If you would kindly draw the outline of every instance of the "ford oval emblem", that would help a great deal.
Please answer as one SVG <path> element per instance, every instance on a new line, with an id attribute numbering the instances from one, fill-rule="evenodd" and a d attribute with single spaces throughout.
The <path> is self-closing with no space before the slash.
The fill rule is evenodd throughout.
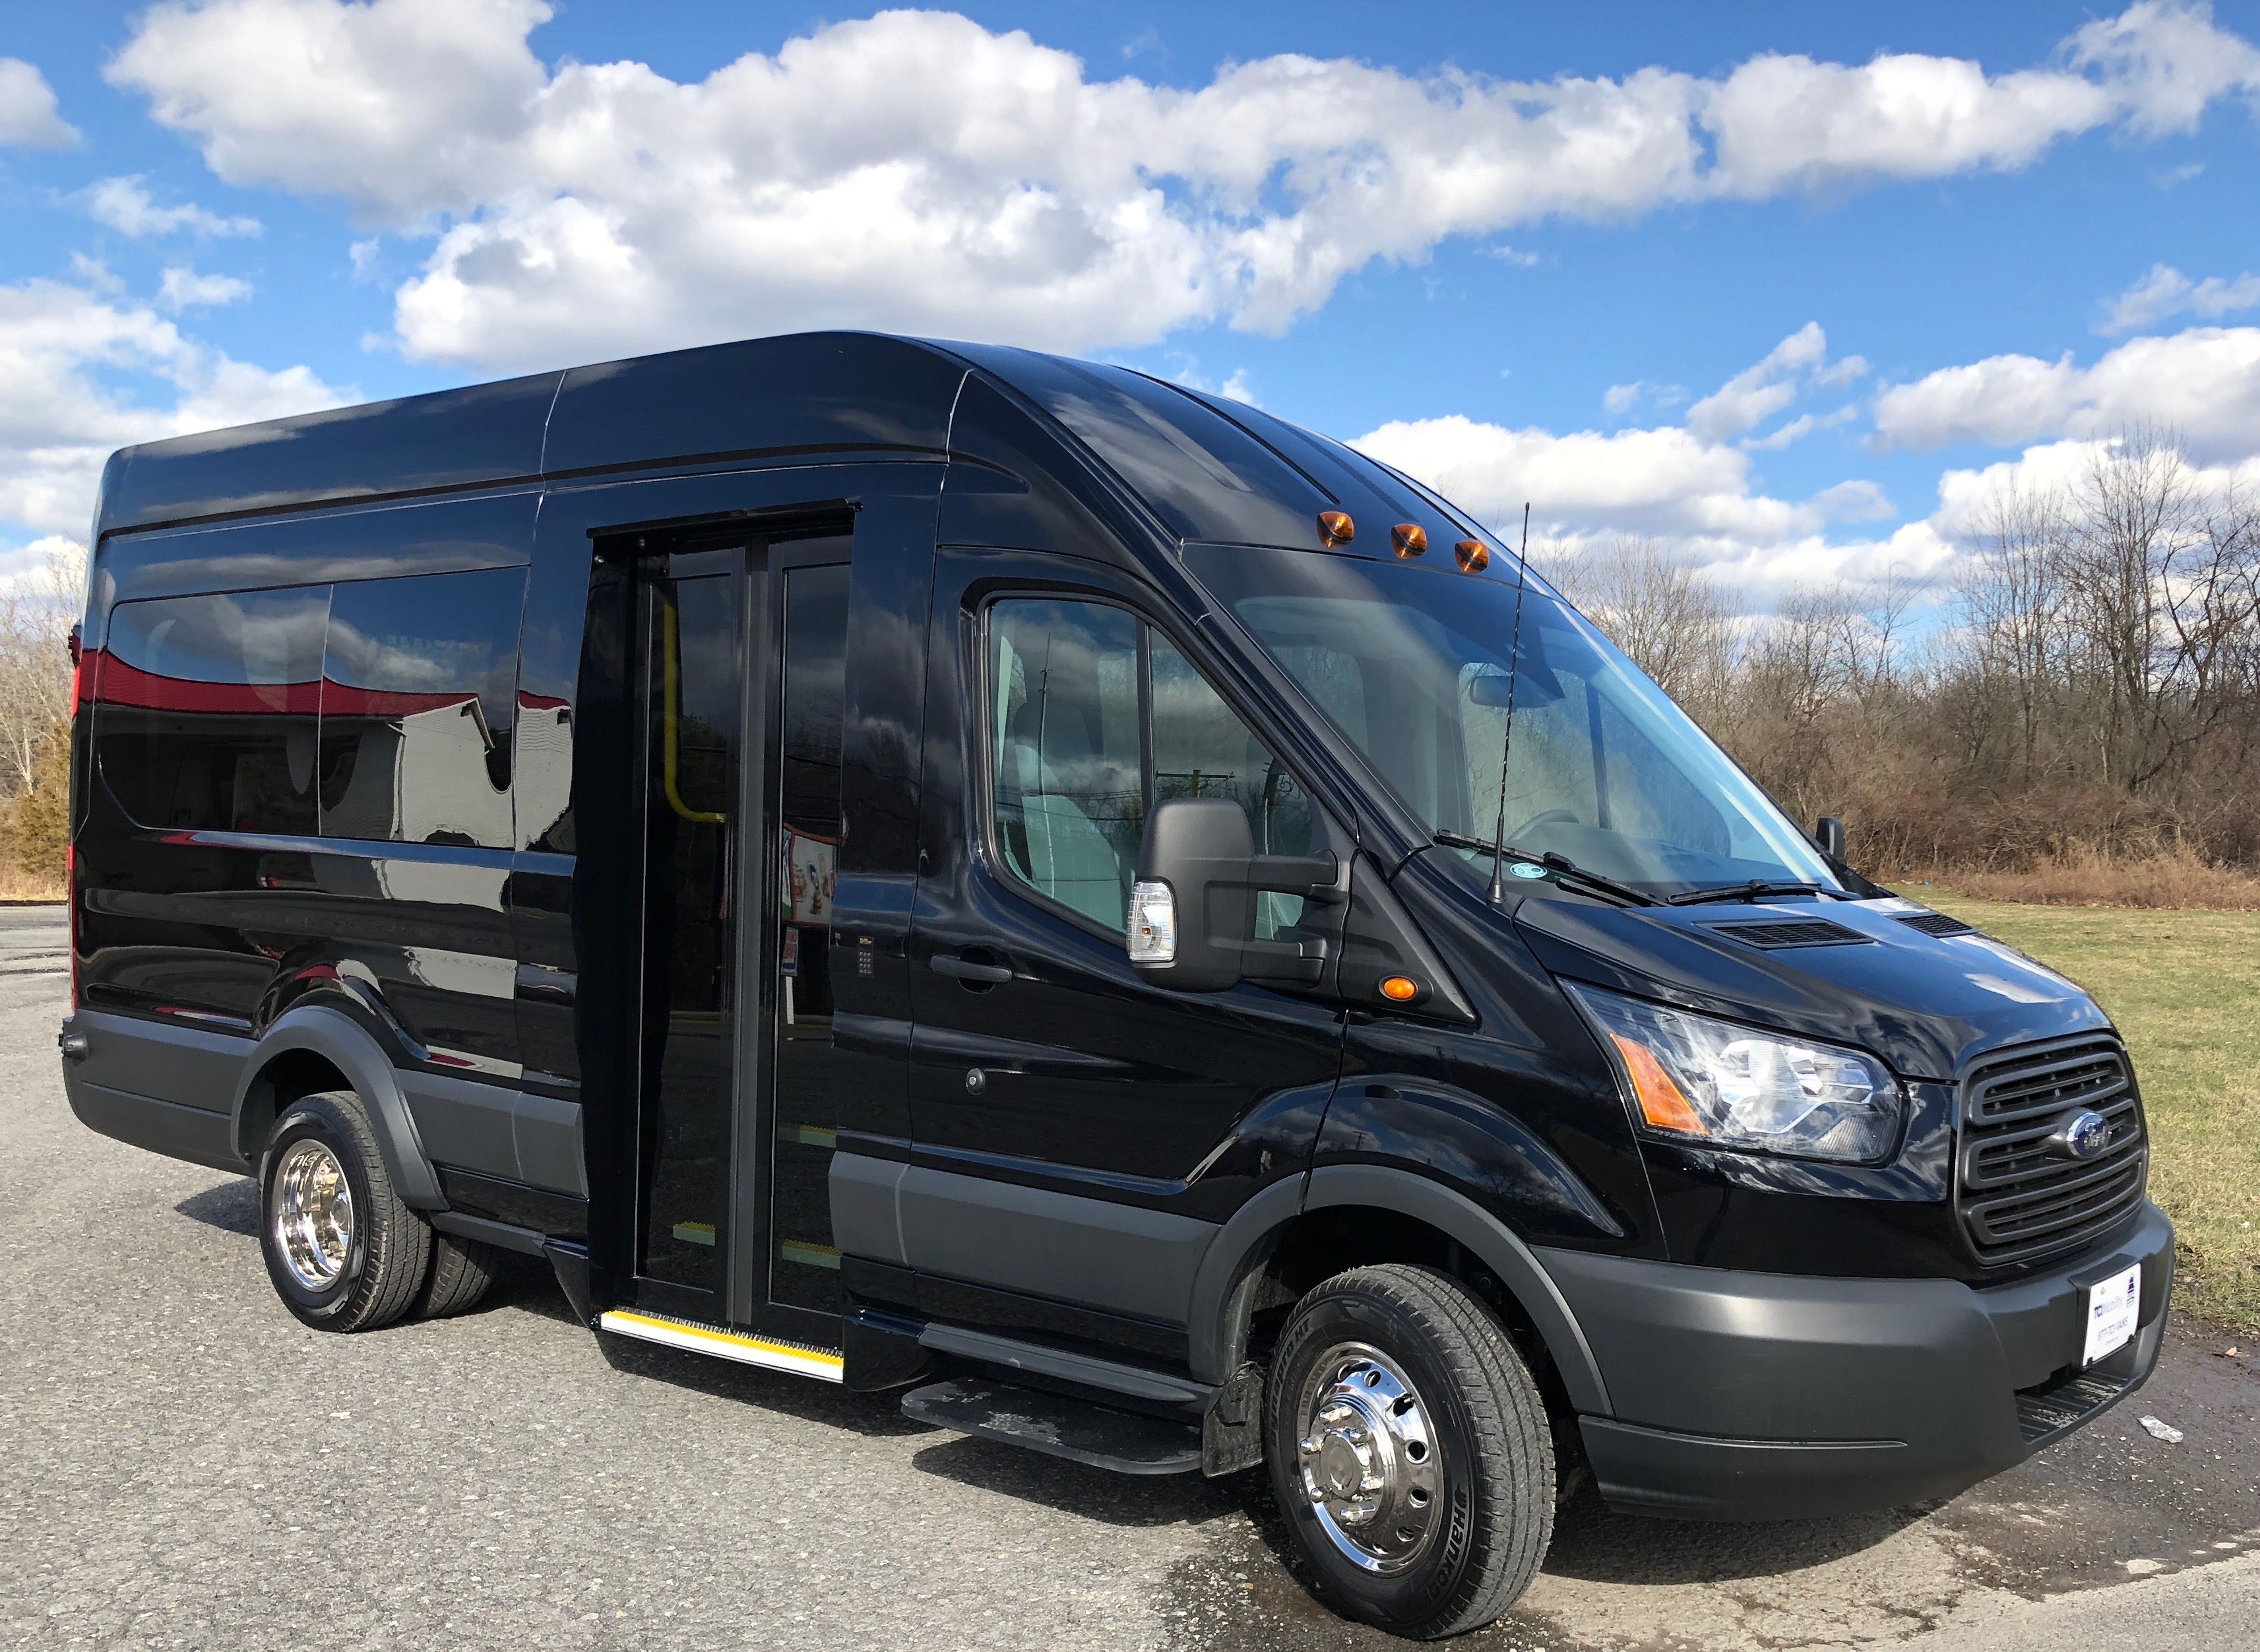
<path id="1" fill-rule="evenodd" d="M 2108 1147 L 2112 1133 L 2110 1123 L 2101 1113 L 2084 1108 L 2064 1116 L 2049 1139 L 2049 1145 L 2060 1155 L 2078 1160 L 2090 1160 L 2099 1155 Z"/>

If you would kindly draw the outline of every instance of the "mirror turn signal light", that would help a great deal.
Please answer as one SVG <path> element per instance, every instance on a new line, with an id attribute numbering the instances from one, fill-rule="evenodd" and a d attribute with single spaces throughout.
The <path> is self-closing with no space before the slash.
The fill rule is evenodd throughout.
<path id="1" fill-rule="evenodd" d="M 1409 559 L 1425 554 L 1428 543 L 1426 529 L 1417 524 L 1399 523 L 1391 527 L 1391 542 L 1396 554 L 1400 558 Z"/>
<path id="2" fill-rule="evenodd" d="M 1475 539 L 1463 539 L 1455 543 L 1455 551 L 1459 568 L 1463 573 L 1480 573 L 1487 567 L 1491 558 L 1490 549 L 1484 541 Z"/>
<path id="3" fill-rule="evenodd" d="M 1379 984 L 1378 990 L 1382 996 L 1394 1003 L 1409 1003 L 1419 997 L 1421 990 L 1419 983 L 1411 977 L 1401 976 L 1392 976 L 1384 979 Z"/>
<path id="4" fill-rule="evenodd" d="M 1348 513 L 1338 510 L 1322 511 L 1318 514 L 1317 521 L 1322 543 L 1328 549 L 1351 542 L 1355 534 L 1354 522 Z"/>
<path id="5" fill-rule="evenodd" d="M 1620 1033 L 1610 1035 L 1625 1065 L 1644 1118 L 1651 1126 L 1688 1135 L 1705 1136 L 1710 1134 L 1706 1123 L 1648 1047 Z"/>

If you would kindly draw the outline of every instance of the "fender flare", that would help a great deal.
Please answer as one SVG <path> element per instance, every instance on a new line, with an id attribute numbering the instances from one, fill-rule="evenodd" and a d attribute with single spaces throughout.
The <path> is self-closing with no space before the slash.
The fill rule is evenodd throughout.
<path id="1" fill-rule="evenodd" d="M 370 1112 L 388 1173 L 404 1202 L 421 1211 L 445 1210 L 447 1204 L 390 1059 L 375 1038 L 344 1012 L 321 1005 L 300 1005 L 276 1019 L 261 1039 L 239 1080 L 231 1111 L 231 1137 L 239 1153 L 254 1166 L 259 1165 L 266 1143 L 249 1139 L 246 1105 L 275 1057 L 293 1049 L 320 1055 L 340 1071 Z"/>
<path id="2" fill-rule="evenodd" d="M 1598 1361 L 1566 1300 L 1528 1245 L 1498 1219 L 1464 1195 L 1413 1170 L 1370 1163 L 1322 1165 L 1303 1176 L 1277 1182 L 1252 1198 L 1221 1227 L 1198 1269 L 1189 1319 L 1189 1363 L 1197 1379 L 1220 1383 L 1246 1345 L 1248 1290 L 1280 1231 L 1302 1211 L 1353 1205 L 1389 1210 L 1425 1223 L 1458 1242 L 1484 1264 L 1528 1316 L 1560 1372 L 1572 1405 L 1580 1414 L 1613 1415 L 1608 1392 Z"/>

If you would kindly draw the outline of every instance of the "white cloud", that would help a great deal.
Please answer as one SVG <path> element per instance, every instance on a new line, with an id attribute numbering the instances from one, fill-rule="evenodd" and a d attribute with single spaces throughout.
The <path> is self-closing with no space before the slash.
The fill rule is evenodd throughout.
<path id="1" fill-rule="evenodd" d="M 2210 319 L 2260 305 L 2260 275 L 2246 273 L 2228 281 L 2215 275 L 2193 283 L 2176 268 L 2160 262 L 2114 299 L 2097 331 L 2108 334 L 2135 331 L 2187 310 Z"/>
<path id="2" fill-rule="evenodd" d="M 1868 364 L 1856 354 L 1831 364 L 1826 360 L 1826 334 L 1818 324 L 1811 322 L 1784 339 L 1758 362 L 1731 377 L 1717 392 L 1697 402 L 1689 411 L 1686 426 L 1699 437 L 1711 441 L 1749 430 L 1790 405 L 1806 384 L 1840 386 L 1864 374 Z M 1792 437 L 1757 445 L 1784 446 Z"/>
<path id="3" fill-rule="evenodd" d="M 1647 387 L 1644 380 L 1612 385 L 1605 391 L 1603 399 L 1605 410 L 1613 416 L 1621 416 L 1631 411 L 1638 403 Z"/>
<path id="4" fill-rule="evenodd" d="M 1713 78 L 1648 68 L 1623 76 L 1515 82 L 1284 54 L 1227 67 L 1195 90 L 1090 78 L 1076 58 L 950 13 L 893 11 L 826 26 L 683 84 L 636 62 L 544 65 L 526 39 L 552 11 L 545 0 L 168 0 L 144 14 L 108 70 L 230 182 L 341 197 L 363 225 L 438 238 L 422 271 L 397 292 L 397 341 L 411 356 L 504 367 L 810 325 L 870 325 L 1072 348 L 1141 344 L 1212 319 L 1275 331 L 1327 299 L 1341 278 L 1377 261 L 1419 261 L 1447 238 L 1487 236 L 1554 216 L 1619 221 L 1670 204 L 2024 165 L 2062 138 L 2114 125 L 2142 134 L 2184 128 L 2214 99 L 2260 86 L 2260 55 L 2199 7 L 2149 1 L 2070 37 L 2049 66 L 1992 76 L 1972 61 L 1901 54 L 1854 68 L 1769 54 Z"/>
<path id="5" fill-rule="evenodd" d="M 0 382 L 10 388 L 0 402 L 0 523 L 41 534 L 83 535 L 103 463 L 111 450 L 125 445 L 340 404 L 349 397 L 300 366 L 273 372 L 231 358 L 185 335 L 150 307 L 118 303 L 75 284 L 36 279 L 0 288 Z"/>
<path id="6" fill-rule="evenodd" d="M 192 203 L 167 207 L 156 205 L 139 175 L 105 177 L 89 189 L 84 197 L 89 214 L 105 225 L 131 237 L 169 234 L 184 230 L 208 236 L 257 236 L 262 230 L 258 220 L 247 217 L 223 217 Z"/>
<path id="7" fill-rule="evenodd" d="M 2243 456 L 2260 449 L 2260 328 L 2199 328 L 2168 336 L 2135 338 L 2108 352 L 2091 367 L 2078 367 L 2069 351 L 2053 363 L 2023 354 L 2006 354 L 1933 372 L 1919 381 L 1886 389 L 1874 402 L 1877 447 L 1883 448 L 1927 448 L 1963 440 L 2006 446 L 2051 436 L 2095 437 L 2134 423 L 2159 422 L 2180 430 L 2200 461 Z"/>
<path id="8" fill-rule="evenodd" d="M 169 267 L 163 270 L 158 302 L 163 307 L 175 312 L 190 308 L 225 305 L 245 300 L 254 290 L 250 282 L 232 276 L 201 274 L 187 267 Z"/>
<path id="9" fill-rule="evenodd" d="M 1514 429 L 1455 415 L 1384 425 L 1352 445 L 1425 481 L 1482 518 L 1502 521 L 1516 518 L 1526 498 L 1549 534 L 1628 532 L 1653 534 L 1724 555 L 1815 534 L 1832 520 L 1864 519 L 1893 513 L 1872 483 L 1847 482 L 1799 503 L 1752 490 L 1749 458 L 1736 447 L 1705 441 L 1685 429 L 1672 427 L 1558 434 L 1538 428 Z"/>
<path id="10" fill-rule="evenodd" d="M 1973 545 L 1982 537 L 1987 512 L 1993 501 L 2012 490 L 2028 494 L 2076 490 L 2087 476 L 2099 450 L 2109 447 L 2108 440 L 2070 440 L 2030 446 L 2016 457 L 1978 468 L 1949 469 L 1942 474 L 1938 483 L 1939 507 L 1929 521 L 1942 535 L 1964 546 Z M 2221 498 L 2239 489 L 2248 494 L 2260 484 L 2260 456 L 2191 465 L 2187 481 L 2200 497 Z"/>
<path id="11" fill-rule="evenodd" d="M 1834 427 L 1848 422 L 1857 416 L 1858 409 L 1854 405 L 1847 405 L 1824 415 L 1803 414 L 1762 437 L 1744 439 L 1740 445 L 1752 450 L 1779 451 L 1816 431 Z"/>
<path id="12" fill-rule="evenodd" d="M 54 94 L 38 67 L 19 59 L 0 56 L 0 147 L 63 147 L 79 142 L 79 132 L 61 118 Z"/>

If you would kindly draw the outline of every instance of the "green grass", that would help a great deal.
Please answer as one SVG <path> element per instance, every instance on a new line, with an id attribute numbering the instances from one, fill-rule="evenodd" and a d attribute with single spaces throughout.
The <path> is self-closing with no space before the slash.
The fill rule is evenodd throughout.
<path id="1" fill-rule="evenodd" d="M 1968 900 L 1925 888 L 1918 894 L 2080 983 L 2097 998 L 2127 1039 L 2135 1066 L 2155 1144 L 2150 1193 L 2175 1220 L 2178 1239 L 2176 1307 L 2245 1335 L 2260 1335 L 2260 913 L 2181 909 L 2163 911 L 2015 905 Z"/>

